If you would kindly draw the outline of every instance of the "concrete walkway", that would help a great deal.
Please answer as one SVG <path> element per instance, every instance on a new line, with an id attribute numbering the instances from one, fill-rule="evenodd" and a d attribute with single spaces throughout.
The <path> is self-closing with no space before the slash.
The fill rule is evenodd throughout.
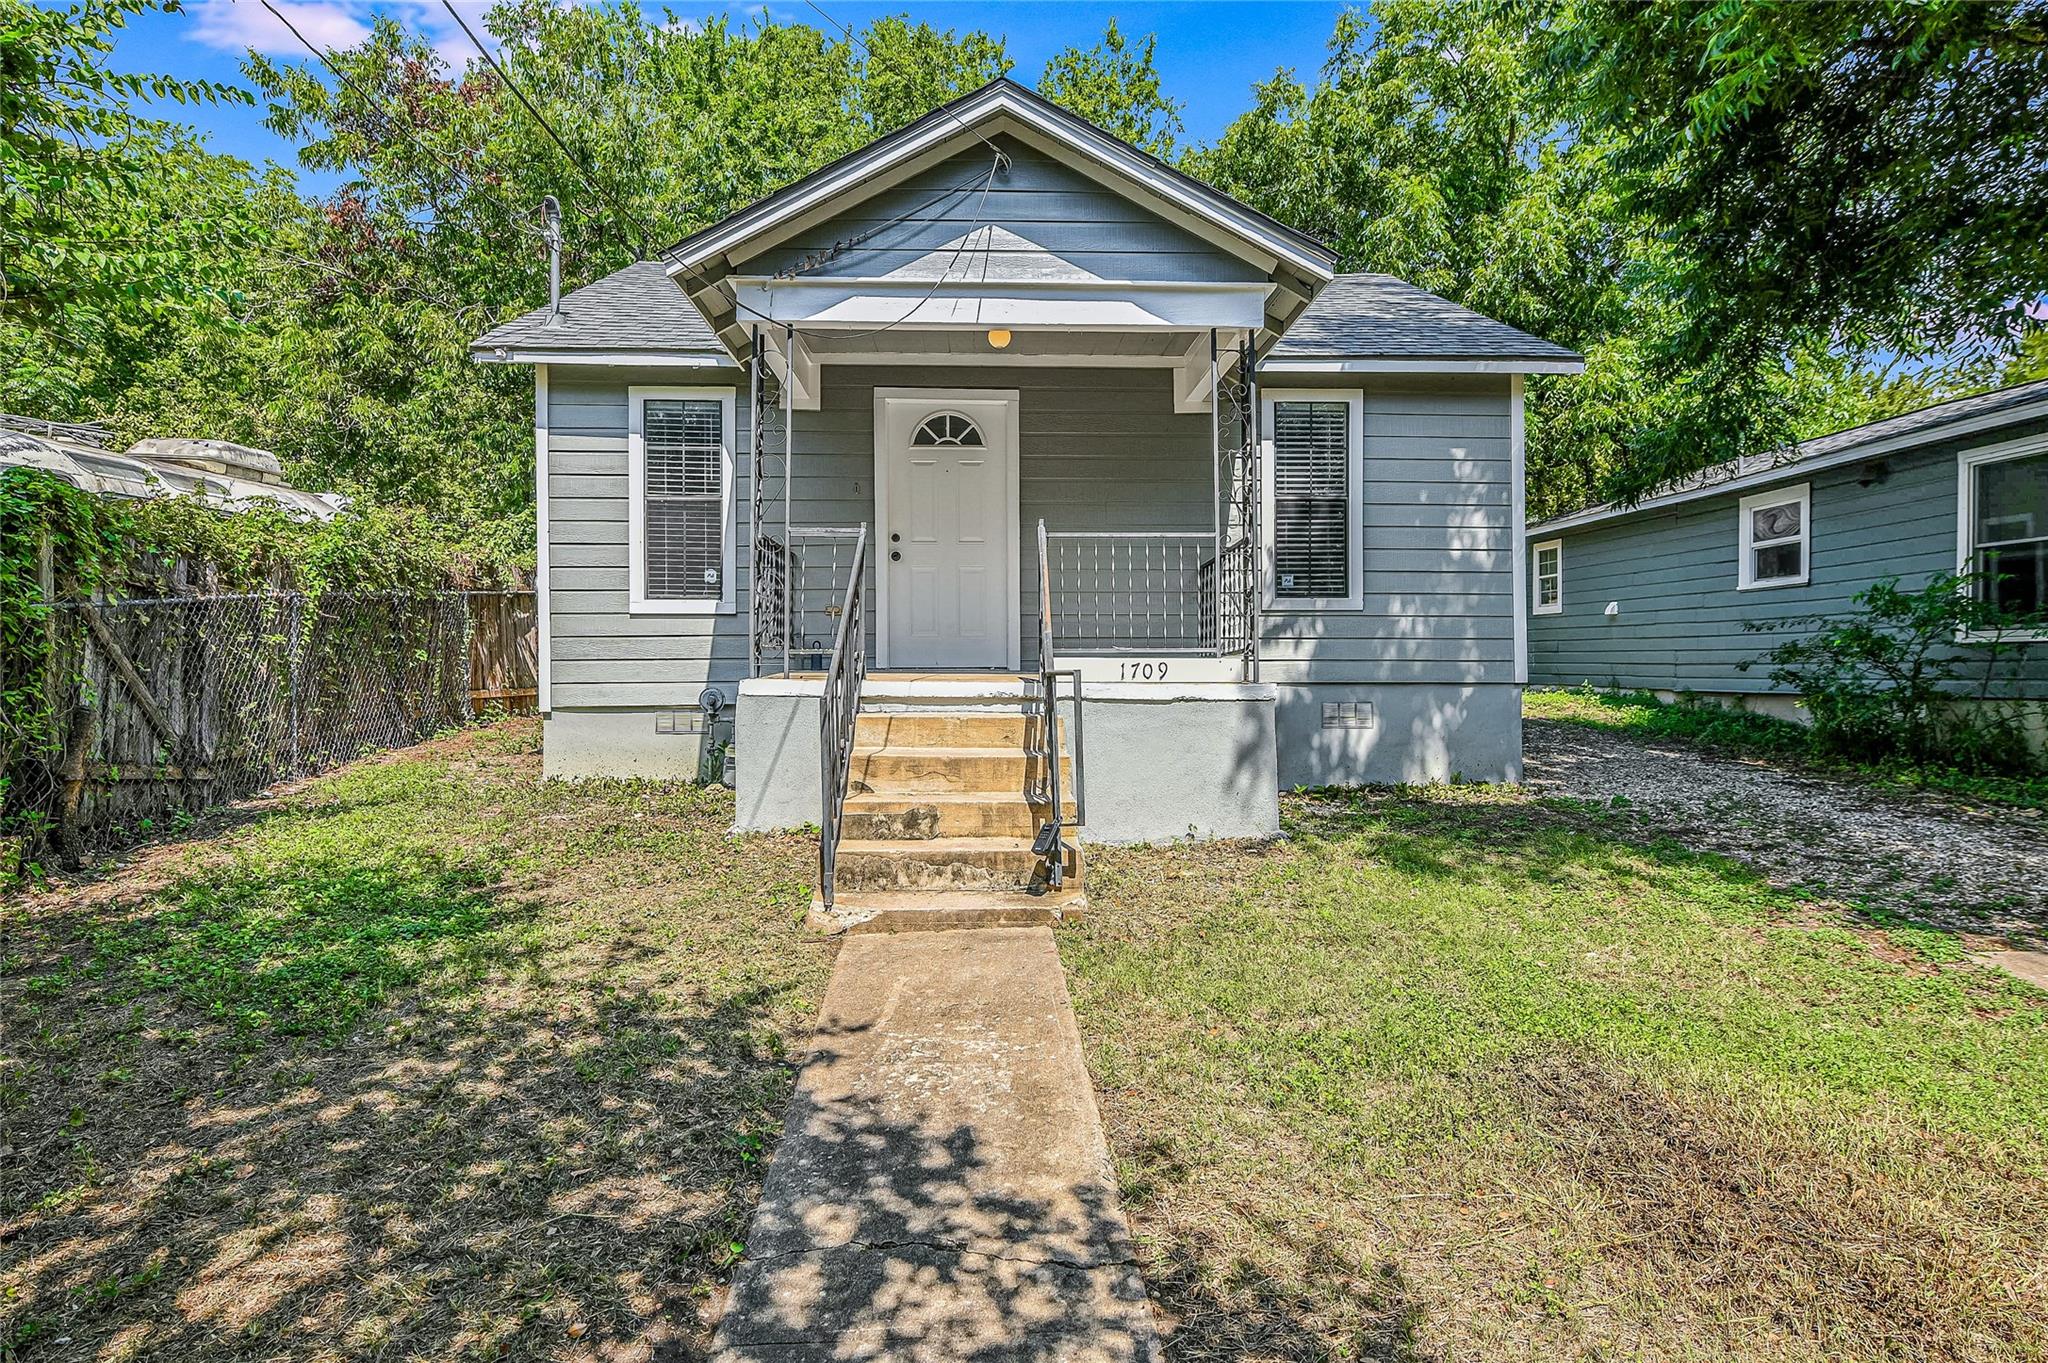
<path id="1" fill-rule="evenodd" d="M 809 1360 L 1059 1360 L 1063 1363 L 1154 1363 L 1159 1346 L 1124 1220 L 1053 937 L 1045 927 L 851 937 L 843 946 L 716 1341 L 718 1363 L 802 1363 Z"/>

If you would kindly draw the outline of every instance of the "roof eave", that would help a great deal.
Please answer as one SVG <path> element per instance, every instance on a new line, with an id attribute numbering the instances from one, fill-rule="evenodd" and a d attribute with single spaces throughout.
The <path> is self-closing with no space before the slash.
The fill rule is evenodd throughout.
<path id="1" fill-rule="evenodd" d="M 1297 375 L 1375 373 L 1559 374 L 1583 373 L 1586 362 L 1579 356 L 1424 355 L 1345 355 L 1307 356 L 1278 353 L 1267 359 L 1261 367 L 1268 372 Z"/>
<path id="2" fill-rule="evenodd" d="M 1826 454 L 1792 459 L 1781 464 L 1719 482 L 1650 497 L 1630 507 L 1602 506 L 1530 524 L 1527 534 L 1575 530 L 1735 492 L 1746 492 L 1866 460 L 1896 454 L 1920 446 L 1991 431 L 2027 421 L 2048 418 L 2048 396 L 2036 400 L 1893 435 L 1857 442 Z"/>

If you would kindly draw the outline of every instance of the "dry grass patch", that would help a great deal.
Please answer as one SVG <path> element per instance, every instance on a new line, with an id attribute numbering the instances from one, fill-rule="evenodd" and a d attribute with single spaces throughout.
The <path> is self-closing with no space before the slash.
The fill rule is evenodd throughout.
<path id="1" fill-rule="evenodd" d="M 701 1349 L 791 1083 L 790 1064 L 830 970 L 830 947 L 797 927 L 814 851 L 804 839 L 731 839 L 729 795 L 650 784 L 541 785 L 535 723 L 518 720 L 364 763 L 223 817 L 179 846 L 153 848 L 95 880 L 17 896 L 0 907 L 0 1349 L 26 1360 L 690 1357 Z"/>
<path id="2" fill-rule="evenodd" d="M 1993 972 L 1889 943 L 1884 954 L 1824 907 L 1775 891 L 1738 865 L 1667 844 L 1631 845 L 1618 818 L 1501 791 L 1448 790 L 1291 798 L 1281 845 L 1098 851 L 1090 865 L 1093 917 L 1062 945 L 1130 1207 L 1176 1359 L 2018 1360 L 2048 1354 L 2048 998 Z"/>

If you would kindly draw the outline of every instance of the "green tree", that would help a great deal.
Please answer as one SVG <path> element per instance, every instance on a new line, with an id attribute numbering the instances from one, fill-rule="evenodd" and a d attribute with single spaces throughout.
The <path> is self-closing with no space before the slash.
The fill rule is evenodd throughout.
<path id="1" fill-rule="evenodd" d="M 1181 103 L 1166 97 L 1155 62 L 1156 36 L 1148 34 L 1139 45 L 1128 44 L 1114 19 L 1109 20 L 1102 41 L 1086 50 L 1070 47 L 1055 55 L 1044 69 L 1037 88 L 1044 97 L 1144 151 L 1170 161 L 1182 130 Z"/>
<path id="2" fill-rule="evenodd" d="M 150 323 L 233 292 L 236 256 L 251 244 L 247 198 L 253 182 L 245 164 L 210 154 L 186 129 L 136 113 L 136 103 L 247 101 L 246 92 L 216 83 L 109 70 L 115 36 L 130 18 L 153 8 L 176 10 L 176 0 L 85 0 L 57 10 L 17 0 L 0 0 L 0 399 L 19 409 L 69 411 L 83 394 L 121 382 L 135 356 L 134 344 Z"/>
<path id="3" fill-rule="evenodd" d="M 531 525 L 530 375 L 469 361 L 466 343 L 497 321 L 545 301 L 547 264 L 535 210 L 544 194 L 557 194 L 566 211 L 565 284 L 585 283 L 707 224 L 1005 70 L 1000 40 L 885 19 L 855 43 L 800 25 L 679 25 L 624 3 L 588 8 L 515 0 L 491 10 L 478 35 L 569 148 L 563 152 L 480 55 L 453 71 L 421 36 L 384 17 L 360 46 L 333 55 L 334 70 L 249 56 L 245 68 L 268 102 L 270 127 L 297 144 L 302 165 L 348 177 L 327 200 L 271 224 L 293 264 L 258 276 L 234 347 L 215 347 L 208 327 L 194 323 L 116 406 L 124 428 L 232 433 L 280 452 L 297 478 L 374 500 L 421 505 L 461 521 Z"/>
<path id="4" fill-rule="evenodd" d="M 1601 148 L 1619 207 L 1659 241 L 1657 290 L 1674 305 L 1675 324 L 1653 354 L 1652 382 L 1682 387 L 1687 398 L 1642 434 L 1640 463 L 1648 477 L 1669 475 L 1782 438 L 1800 424 L 1770 373 L 1801 352 L 2002 358 L 2019 352 L 2040 323 L 2030 310 L 2048 289 L 2048 99 L 2048 33 L 2040 6 L 2020 0 L 1870 0 L 1822 5 L 1773 0 L 1707 5 L 1627 0 L 1558 0 L 1516 10 L 1541 42 L 1545 70 L 1568 91 L 1575 135 Z"/>

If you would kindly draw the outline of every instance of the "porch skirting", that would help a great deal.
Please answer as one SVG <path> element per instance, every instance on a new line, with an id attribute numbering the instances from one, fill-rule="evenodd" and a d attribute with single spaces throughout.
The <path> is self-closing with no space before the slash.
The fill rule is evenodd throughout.
<path id="1" fill-rule="evenodd" d="M 1184 685 L 1090 684 L 1086 691 L 1082 764 L 1086 804 L 1085 842 L 1149 843 L 1181 838 L 1257 838 L 1277 835 L 1279 775 L 1275 721 L 1277 689 L 1268 684 L 1200 683 Z M 742 683 L 736 717 L 737 825 L 743 832 L 814 826 L 821 818 L 818 747 L 820 682 L 767 677 Z"/>

